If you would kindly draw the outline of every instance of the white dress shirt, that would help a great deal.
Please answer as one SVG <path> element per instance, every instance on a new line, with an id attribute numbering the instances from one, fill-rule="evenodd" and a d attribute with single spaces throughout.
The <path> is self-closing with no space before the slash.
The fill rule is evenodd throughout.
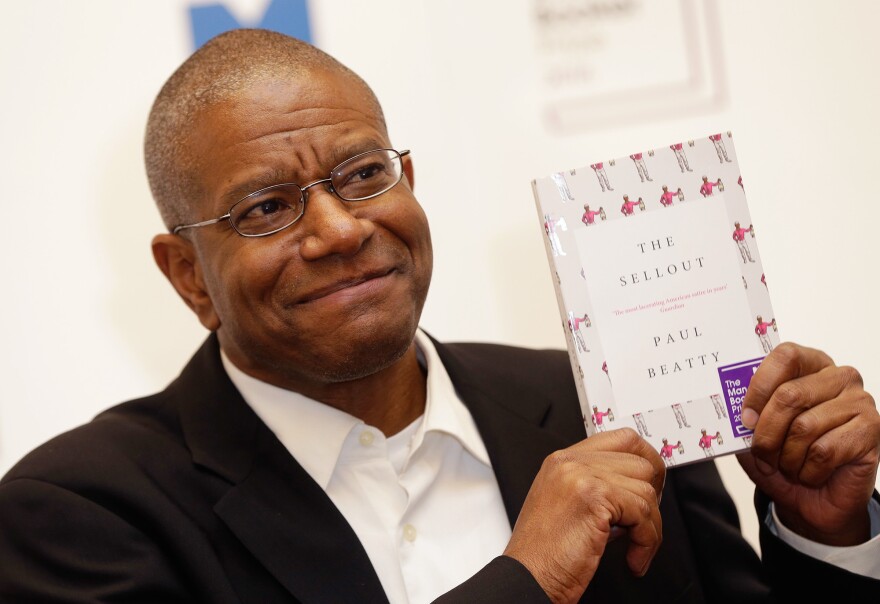
<path id="1" fill-rule="evenodd" d="M 278 388 L 244 374 L 221 353 L 223 366 L 243 398 L 298 462 L 323 489 L 349 523 L 365 549 L 391 604 L 428 602 L 465 581 L 503 551 L 512 533 L 488 455 L 469 411 L 459 399 L 430 339 L 420 329 L 415 336 L 421 359 L 427 369 L 427 395 L 424 415 L 389 439 L 381 431 L 344 412 L 291 391 Z M 811 542 L 784 527 L 771 506 L 765 521 L 773 534 L 803 553 L 858 574 L 880 579 L 880 504 L 871 501 L 872 539 L 863 545 L 841 548 Z"/>
<path id="2" fill-rule="evenodd" d="M 391 603 L 427 603 L 468 579 L 504 550 L 512 533 L 490 460 L 470 413 L 458 398 L 449 377 L 428 337 L 420 331 L 415 338 L 427 368 L 427 396 L 424 415 L 396 435 L 386 438 L 381 431 L 344 412 L 292 392 L 264 383 L 243 373 L 222 354 L 223 365 L 240 394 L 296 460 L 323 489 L 349 523 L 365 549 Z"/>

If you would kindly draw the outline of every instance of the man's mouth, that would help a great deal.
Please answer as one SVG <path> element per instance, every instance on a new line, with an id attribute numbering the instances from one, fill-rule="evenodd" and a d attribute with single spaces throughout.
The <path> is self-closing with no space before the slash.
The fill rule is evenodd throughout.
<path id="1" fill-rule="evenodd" d="M 319 300 L 332 297 L 336 294 L 354 294 L 362 290 L 366 292 L 371 286 L 378 285 L 379 281 L 393 273 L 395 269 L 391 268 L 385 268 L 371 271 L 356 276 L 344 278 L 309 291 L 298 300 L 296 304 L 307 304 Z"/>

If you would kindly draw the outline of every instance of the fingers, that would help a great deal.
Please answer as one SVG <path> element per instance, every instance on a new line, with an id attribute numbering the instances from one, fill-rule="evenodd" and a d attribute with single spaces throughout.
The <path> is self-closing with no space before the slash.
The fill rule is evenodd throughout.
<path id="1" fill-rule="evenodd" d="M 838 397 L 828 401 L 825 405 L 809 409 L 793 419 L 778 456 L 777 467 L 787 478 L 815 488 L 824 484 L 836 468 L 861 457 L 874 449 L 880 436 L 876 422 L 866 421 L 875 405 L 867 392 L 860 395 Z M 759 457 L 765 464 L 763 450 Z"/>
<path id="2" fill-rule="evenodd" d="M 630 471 L 635 472 L 637 468 L 641 468 L 642 473 L 637 476 L 650 482 L 660 497 L 665 481 L 666 467 L 659 454 L 651 445 L 630 428 L 625 428 L 597 434 L 567 449 L 574 455 L 596 451 L 615 452 L 628 454 L 633 457 L 621 458 L 615 466 L 616 470 L 623 473 Z M 636 462 L 635 458 L 640 458 L 641 462 Z M 625 458 L 631 465 L 623 461 Z"/>
<path id="3" fill-rule="evenodd" d="M 646 572 L 662 541 L 662 522 L 659 510 L 659 504 L 665 479 L 666 466 L 655 450 L 633 430 L 623 429 L 596 435 L 566 450 L 574 463 L 580 463 L 593 468 L 592 477 L 602 485 L 597 490 L 594 486 L 586 488 L 582 496 L 593 503 L 598 502 L 612 512 L 607 520 L 609 526 L 625 528 L 629 539 L 627 554 L 627 565 L 633 573 L 640 576 Z"/>
<path id="4" fill-rule="evenodd" d="M 665 478 L 665 466 L 656 451 L 632 430 L 625 429 L 595 435 L 571 447 L 554 453 L 546 459 L 529 492 L 505 553 L 521 562 L 554 601 L 576 601 L 591 580 L 609 542 L 617 532 L 626 531 L 629 541 L 626 557 L 628 567 L 637 575 L 645 574 L 662 541 L 662 522 L 659 509 L 659 502 Z"/>
<path id="5" fill-rule="evenodd" d="M 833 362 L 829 356 L 822 351 L 797 345 L 792 343 L 782 343 L 765 358 L 752 378 L 743 405 L 743 422 L 748 427 L 753 427 L 772 396 L 782 384 L 799 377 L 816 373 L 827 367 L 833 366 Z"/>
<path id="6" fill-rule="evenodd" d="M 788 478 L 797 477 L 809 458 L 816 461 L 831 459 L 816 441 L 822 436 L 873 409 L 873 399 L 861 389 L 861 377 L 854 369 L 847 367 L 826 366 L 815 374 L 795 378 L 780 384 L 765 403 L 755 427 L 752 449 L 757 469 L 766 475 L 780 469 Z M 809 472 L 816 473 L 812 467 Z"/>
<path id="7" fill-rule="evenodd" d="M 626 528 L 629 544 L 626 557 L 628 566 L 637 577 L 645 574 L 662 541 L 662 522 L 659 510 L 659 501 L 658 494 L 648 482 L 615 474 L 612 499 L 616 504 L 617 516 L 612 518 L 613 526 Z"/>

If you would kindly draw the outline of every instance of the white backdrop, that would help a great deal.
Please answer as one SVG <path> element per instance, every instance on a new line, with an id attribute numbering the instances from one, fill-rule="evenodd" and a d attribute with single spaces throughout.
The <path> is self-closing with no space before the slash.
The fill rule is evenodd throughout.
<path id="1" fill-rule="evenodd" d="M 876 390 L 880 379 L 873 348 L 880 332 L 874 305 L 877 292 L 874 243 L 880 208 L 872 197 L 878 171 L 876 147 L 880 126 L 875 114 L 880 98 L 873 60 L 880 52 L 880 4 L 869 1 L 666 1 L 687 15 L 717 7 L 716 21 L 698 21 L 699 44 L 705 44 L 702 89 L 682 87 L 668 104 L 640 101 L 632 114 L 589 121 L 593 105 L 567 101 L 563 130 L 548 120 L 548 107 L 560 100 L 548 81 L 547 23 L 537 17 L 538 0 L 499 0 L 467 3 L 420 0 L 313 0 L 309 12 L 316 42 L 370 81 L 384 106 L 395 146 L 413 149 L 417 194 L 430 216 L 435 248 L 435 274 L 422 325 L 442 340 L 487 340 L 537 347 L 564 347 L 529 181 L 551 172 L 719 131 L 733 131 L 782 337 L 824 348 L 839 362 L 860 367 L 869 390 Z M 162 83 L 191 50 L 190 27 L 183 0 L 91 1 L 34 0 L 4 4 L 0 31 L 3 233 L 0 237 L 0 339 L 0 474 L 37 443 L 87 420 L 111 404 L 158 390 L 173 378 L 206 334 L 152 264 L 148 242 L 162 227 L 152 204 L 142 167 L 141 140 L 148 108 Z M 751 489 L 732 459 L 720 462 L 754 542 L 756 521 L 750 509 Z M 624 62 L 633 73 L 655 76 L 651 53 L 633 42 Z M 265 1 L 226 1 L 242 22 L 259 20 Z M 610 50 L 620 31 L 590 42 Z M 656 50 L 671 51 L 658 23 Z M 648 5 L 624 1 L 634 19 Z M 631 35 L 651 35 L 652 17 Z M 611 72 L 598 74 L 609 85 L 618 85 Z M 616 4 L 582 0 L 581 6 Z"/>

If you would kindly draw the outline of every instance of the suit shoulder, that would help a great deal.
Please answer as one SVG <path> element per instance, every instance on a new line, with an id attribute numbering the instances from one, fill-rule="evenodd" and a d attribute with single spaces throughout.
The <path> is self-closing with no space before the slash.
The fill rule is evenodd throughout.
<path id="1" fill-rule="evenodd" d="M 172 402 L 163 392 L 152 396 L 123 403 L 102 412 L 91 421 L 57 436 L 36 448 L 19 461 L 3 478 L 4 483 L 20 478 L 30 478 L 67 486 L 87 476 L 98 480 L 137 472 L 147 466 L 176 453 L 185 452 Z"/>

